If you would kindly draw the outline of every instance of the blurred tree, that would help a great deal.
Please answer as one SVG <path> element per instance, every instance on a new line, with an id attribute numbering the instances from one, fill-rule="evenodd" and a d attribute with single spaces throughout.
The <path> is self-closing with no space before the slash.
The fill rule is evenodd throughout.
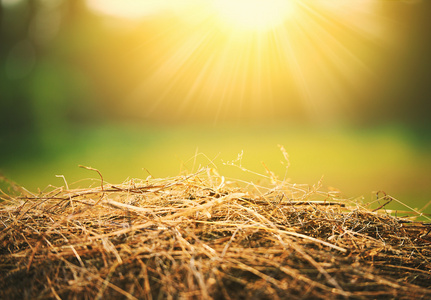
<path id="1" fill-rule="evenodd" d="M 431 10 L 431 1 L 420 1 L 410 4 L 404 2 L 392 3 L 388 2 L 385 7 L 391 19 L 397 22 L 393 21 L 394 30 L 400 39 L 396 47 L 387 50 L 385 69 L 383 69 L 377 74 L 381 79 L 374 95 L 374 103 L 362 117 L 362 120 L 368 123 L 395 123 L 402 124 L 411 131 L 411 136 L 418 144 L 425 145 L 431 144 L 431 61 L 429 57 L 431 52 L 431 40 L 428 33 L 431 28 L 430 14 Z"/>
<path id="2" fill-rule="evenodd" d="M 29 135 L 33 134 L 33 126 L 34 122 L 31 107 L 31 98 L 28 97 L 28 91 L 26 88 L 29 82 L 29 77 L 35 62 L 35 51 L 32 43 L 28 38 L 28 28 L 35 9 L 35 5 L 34 1 L 22 1 L 7 7 L 3 4 L 1 6 L 1 24 L 0 39 L 1 43 L 0 52 L 0 64 L 1 68 L 0 79 L 1 100 L 0 105 L 0 153 L 8 152 L 13 153 L 20 149 L 19 142 L 24 135 Z"/>
<path id="3" fill-rule="evenodd" d="M 0 78 L 1 99 L 0 104 L 0 155 L 2 160 L 21 152 L 33 154 L 43 147 L 46 141 L 59 134 L 64 137 L 73 124 L 95 118 L 94 110 L 91 105 L 91 85 L 87 82 L 85 73 L 80 70 L 79 66 L 74 65 L 73 52 L 63 50 L 74 46 L 68 35 L 75 30 L 75 35 L 83 35 L 84 31 L 77 32 L 75 27 L 78 19 L 85 11 L 85 2 L 81 0 L 57 0 L 53 1 L 39 0 L 23 0 L 6 5 L 1 1 L 0 62 L 1 69 Z"/>

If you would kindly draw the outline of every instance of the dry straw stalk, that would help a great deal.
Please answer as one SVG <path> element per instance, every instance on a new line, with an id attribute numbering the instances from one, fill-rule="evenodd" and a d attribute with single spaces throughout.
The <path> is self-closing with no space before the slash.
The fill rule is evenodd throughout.
<path id="1" fill-rule="evenodd" d="M 101 186 L 81 189 L 56 188 L 34 195 L 19 187 L 1 196 L 0 211 L 0 299 L 370 299 L 431 299 L 431 237 L 429 224 L 392 216 L 382 209 L 371 211 L 355 201 L 342 199 L 339 193 L 324 191 L 318 186 L 295 185 L 278 180 L 269 188 L 234 181 L 228 182 L 210 169 L 203 169 L 193 174 L 163 179 L 133 180 L 117 186 L 101 182 Z"/>

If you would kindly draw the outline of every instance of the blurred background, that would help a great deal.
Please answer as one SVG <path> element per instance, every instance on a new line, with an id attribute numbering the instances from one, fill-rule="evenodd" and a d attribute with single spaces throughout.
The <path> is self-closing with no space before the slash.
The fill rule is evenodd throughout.
<path id="1" fill-rule="evenodd" d="M 55 175 L 63 175 L 70 186 L 88 187 L 88 182 L 72 183 L 84 178 L 98 178 L 97 174 L 77 167 L 84 165 L 99 169 L 107 182 L 118 183 L 130 178 L 165 177 L 196 171 L 199 165 L 211 165 L 222 175 L 257 182 L 260 177 L 228 165 L 242 153 L 242 159 L 235 164 L 265 175 L 263 163 L 282 179 L 287 178 L 293 183 L 315 184 L 323 177 L 323 184 L 340 190 L 349 198 L 364 196 L 365 201 L 375 200 L 375 191 L 382 190 L 412 207 L 431 213 L 431 130 L 431 38 L 431 1 L 409 0 L 314 0 L 231 1 L 219 0 L 123 0 L 0 0 L 0 169 L 3 175 L 34 192 L 49 185 L 60 186 L 65 182 Z M 283 145 L 290 156 L 288 165 L 277 145 Z"/>

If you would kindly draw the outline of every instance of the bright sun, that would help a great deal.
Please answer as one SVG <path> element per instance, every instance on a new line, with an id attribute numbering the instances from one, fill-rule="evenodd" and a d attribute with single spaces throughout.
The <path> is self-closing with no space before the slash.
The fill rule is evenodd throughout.
<path id="1" fill-rule="evenodd" d="M 256 117 L 280 115 L 292 117 L 303 114 L 311 115 L 315 118 L 329 119 L 349 105 L 351 91 L 363 90 L 366 82 L 370 76 L 369 64 L 375 62 L 370 41 L 385 41 L 388 37 L 382 17 L 374 10 L 382 2 L 377 0 L 146 0 L 86 0 L 90 8 L 97 12 L 114 17 L 108 24 L 125 21 L 142 27 L 142 33 L 137 29 L 137 49 L 125 49 L 129 62 L 124 69 L 138 75 L 137 79 L 132 78 L 126 99 L 131 114 L 141 114 L 166 116 L 182 118 L 186 113 L 193 117 L 212 118 L 217 119 L 224 116 L 244 117 Z"/>
<path id="2" fill-rule="evenodd" d="M 292 14 L 293 8 L 292 0 L 214 0 L 213 3 L 215 9 L 221 19 L 222 22 L 241 30 L 245 30 L 266 31 L 274 28 L 280 25 Z"/>

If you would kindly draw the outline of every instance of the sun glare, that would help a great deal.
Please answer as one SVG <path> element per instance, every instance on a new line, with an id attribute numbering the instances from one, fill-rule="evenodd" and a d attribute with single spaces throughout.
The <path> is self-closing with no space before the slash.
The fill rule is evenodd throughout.
<path id="1" fill-rule="evenodd" d="M 292 14 L 293 8 L 292 0 L 214 0 L 213 3 L 214 7 L 218 14 L 221 21 L 237 29 L 253 30 L 262 31 L 272 29 L 280 25 Z"/>
<path id="2" fill-rule="evenodd" d="M 328 119 L 349 105 L 349 94 L 353 90 L 364 90 L 370 75 L 370 66 L 376 63 L 371 47 L 389 36 L 383 28 L 384 22 L 375 11 L 376 0 L 315 0 L 311 1 L 297 0 L 186 0 L 182 1 L 168 0 L 147 1 L 135 0 L 120 1 L 114 0 L 87 0 L 92 9 L 111 15 L 126 10 L 143 16 L 142 35 L 136 35 L 138 47 L 134 49 L 125 49 L 134 74 L 140 74 L 131 88 L 127 107 L 133 108 L 132 114 L 146 113 L 154 116 L 158 113 L 180 118 L 186 116 L 220 119 L 226 116 L 272 116 L 278 114 L 282 116 L 311 115 L 316 119 L 320 116 Z M 155 17 L 145 19 L 151 11 Z M 140 105 L 146 109 L 134 109 Z"/>

